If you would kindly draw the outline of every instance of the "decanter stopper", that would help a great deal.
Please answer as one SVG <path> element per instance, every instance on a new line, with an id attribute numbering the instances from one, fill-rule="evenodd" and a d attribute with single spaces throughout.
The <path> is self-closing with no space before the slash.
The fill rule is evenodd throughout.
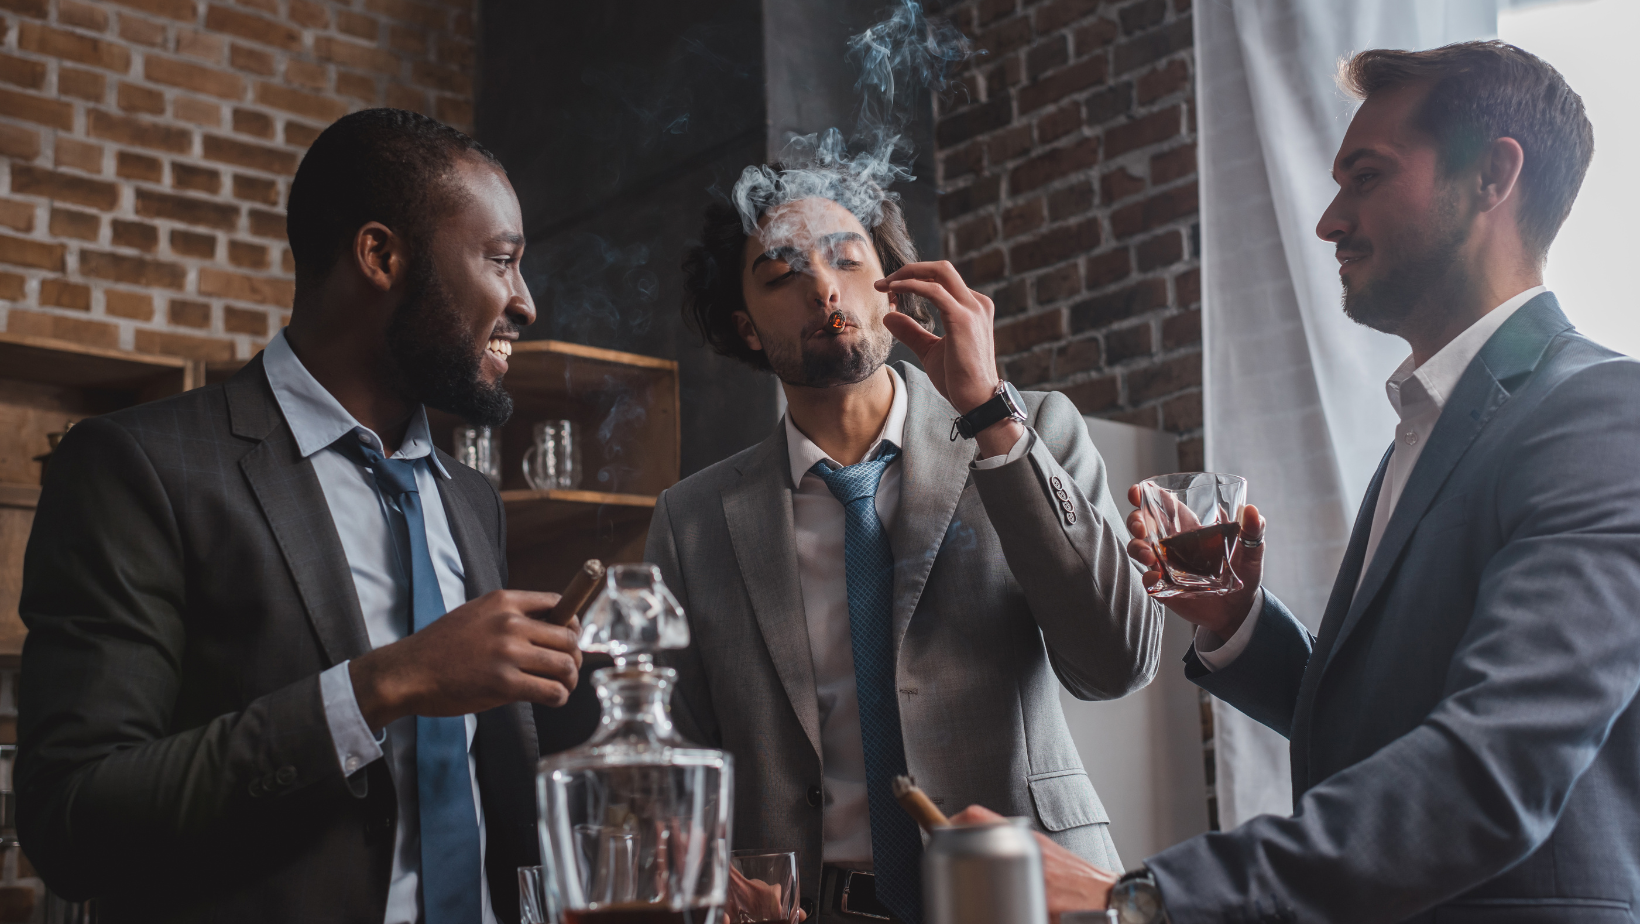
<path id="1" fill-rule="evenodd" d="M 610 567 L 606 575 L 604 589 L 586 614 L 579 642 L 582 651 L 606 653 L 614 657 L 618 669 L 630 659 L 648 663 L 658 651 L 686 648 L 691 640 L 683 608 L 666 586 L 658 568 L 651 564 L 621 564 Z"/>

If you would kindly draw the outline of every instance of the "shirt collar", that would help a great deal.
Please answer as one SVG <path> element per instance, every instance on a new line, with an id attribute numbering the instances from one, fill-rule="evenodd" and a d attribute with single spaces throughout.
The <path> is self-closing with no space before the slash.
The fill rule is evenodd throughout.
<path id="1" fill-rule="evenodd" d="M 1408 356 L 1386 382 L 1386 393 L 1393 408 L 1402 422 L 1427 412 L 1442 409 L 1467 368 L 1492 336 L 1519 308 L 1548 289 L 1540 285 L 1526 290 L 1507 300 L 1474 322 L 1421 366 L 1414 367 L 1412 357 Z"/>
<path id="2" fill-rule="evenodd" d="M 791 482 L 794 489 L 799 487 L 805 474 L 818 462 L 827 461 L 839 465 L 797 428 L 788 412 L 784 418 L 788 454 L 791 466 Z M 904 382 L 891 365 L 886 367 L 890 374 L 894 395 L 889 412 L 882 429 L 865 455 L 866 459 L 874 458 L 884 442 L 902 448 L 907 404 Z"/>
<path id="3" fill-rule="evenodd" d="M 289 345 L 283 329 L 264 348 L 263 362 L 268 381 L 302 456 L 306 458 L 330 446 L 342 437 L 357 430 L 366 435 L 366 443 L 378 451 L 384 449 L 379 436 L 359 423 L 308 371 Z M 418 406 L 411 419 L 403 442 L 392 458 L 406 460 L 427 457 L 434 472 L 447 480 L 450 476 L 434 453 L 425 408 Z"/>

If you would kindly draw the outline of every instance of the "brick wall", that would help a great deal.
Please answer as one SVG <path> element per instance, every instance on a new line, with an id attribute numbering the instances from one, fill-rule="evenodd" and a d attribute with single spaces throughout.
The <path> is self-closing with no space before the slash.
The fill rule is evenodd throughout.
<path id="1" fill-rule="evenodd" d="M 1063 390 L 1084 413 L 1179 433 L 1181 469 L 1201 469 L 1201 352 L 1192 23 L 1189 0 L 961 0 L 943 9 L 983 50 L 944 99 L 936 101 L 936 146 L 944 249 L 966 279 L 996 300 L 996 345 L 1005 376 L 1020 387 Z"/>
<path id="2" fill-rule="evenodd" d="M 473 0 L 0 0 L 5 42 L 0 50 L 0 150 L 7 175 L 0 186 L 0 326 L 6 331 L 55 337 L 96 345 L 217 360 L 249 357 L 285 321 L 294 285 L 284 236 L 283 200 L 303 150 L 326 124 L 349 111 L 381 105 L 415 109 L 466 129 L 472 119 Z"/>

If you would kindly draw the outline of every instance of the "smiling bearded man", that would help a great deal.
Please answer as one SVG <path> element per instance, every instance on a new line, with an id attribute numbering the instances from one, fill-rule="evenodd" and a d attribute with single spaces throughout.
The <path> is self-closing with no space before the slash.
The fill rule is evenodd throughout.
<path id="1" fill-rule="evenodd" d="M 526 617 L 554 606 L 558 595 L 505 591 L 502 505 L 487 479 L 433 448 L 423 404 L 496 425 L 511 411 L 502 383 L 511 342 L 536 313 L 517 266 L 524 246 L 520 207 L 501 165 L 467 136 L 413 112 L 379 109 L 347 115 L 322 133 L 307 153 L 291 186 L 287 222 L 297 281 L 291 324 L 229 382 L 79 423 L 54 455 L 28 548 L 20 613 L 28 628 L 20 704 L 19 827 L 45 883 L 67 898 L 96 898 L 103 921 L 293 922 L 327 920 L 393 924 L 484 924 L 518 920 L 515 868 L 537 863 L 533 791 L 536 734 L 528 702 L 562 704 L 577 679 L 576 626 L 556 627 Z"/>

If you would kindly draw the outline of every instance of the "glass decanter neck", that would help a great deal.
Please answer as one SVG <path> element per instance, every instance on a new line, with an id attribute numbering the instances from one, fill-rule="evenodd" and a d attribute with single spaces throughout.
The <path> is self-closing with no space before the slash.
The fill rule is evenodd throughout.
<path id="1" fill-rule="evenodd" d="M 593 679 L 602 709 L 599 726 L 588 743 L 594 747 L 614 743 L 639 747 L 649 746 L 662 747 L 688 746 L 675 731 L 667 706 L 676 680 L 676 672 L 669 668 L 657 667 L 649 654 L 617 659 L 615 666 L 594 672 Z"/>

